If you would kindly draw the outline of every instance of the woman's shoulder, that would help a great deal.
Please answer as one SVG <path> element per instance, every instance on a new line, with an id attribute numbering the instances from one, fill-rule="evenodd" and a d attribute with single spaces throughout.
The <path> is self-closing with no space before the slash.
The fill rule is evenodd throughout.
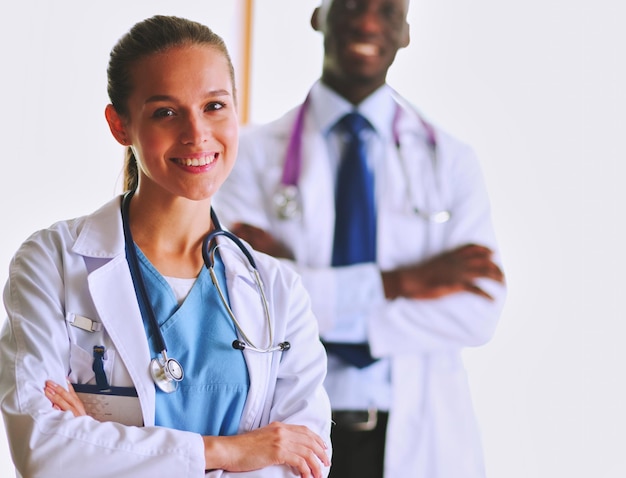
<path id="1" fill-rule="evenodd" d="M 87 239 L 92 246 L 97 242 L 101 244 L 100 248 L 106 241 L 106 237 L 112 235 L 115 222 L 120 222 L 119 215 L 119 197 L 116 197 L 97 210 L 89 214 L 68 219 L 60 220 L 45 228 L 40 229 L 32 233 L 20 246 L 14 256 L 14 261 L 32 256 L 58 256 L 78 248 L 84 253 L 84 243 Z M 82 242 L 83 246 L 79 247 Z"/>

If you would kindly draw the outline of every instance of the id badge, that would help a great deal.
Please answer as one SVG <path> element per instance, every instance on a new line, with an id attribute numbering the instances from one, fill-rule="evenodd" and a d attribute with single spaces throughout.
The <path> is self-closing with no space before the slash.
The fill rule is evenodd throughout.
<path id="1" fill-rule="evenodd" d="M 98 421 L 111 421 L 131 426 L 143 426 L 143 419 L 140 404 L 135 387 L 111 387 L 101 391 L 97 385 L 83 384 L 72 384 L 72 386 L 84 405 L 87 414 Z"/>

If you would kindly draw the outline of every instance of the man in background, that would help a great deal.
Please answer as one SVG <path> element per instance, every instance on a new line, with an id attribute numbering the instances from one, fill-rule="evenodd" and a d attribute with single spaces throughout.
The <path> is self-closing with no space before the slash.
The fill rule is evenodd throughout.
<path id="1" fill-rule="evenodd" d="M 215 200 L 218 213 L 231 230 L 251 243 L 254 248 L 285 259 L 298 270 L 310 294 L 329 359 L 326 386 L 333 409 L 333 462 L 330 478 L 477 478 L 485 476 L 481 445 L 461 355 L 463 348 L 483 345 L 492 337 L 504 302 L 505 287 L 490 217 L 490 206 L 479 165 L 471 149 L 427 121 L 385 82 L 398 50 L 409 45 L 408 0 L 325 0 L 312 14 L 311 26 L 324 35 L 323 75 L 312 87 L 305 101 L 277 121 L 242 131 L 237 164 Z M 305 344 L 292 344 L 291 354 Z"/>

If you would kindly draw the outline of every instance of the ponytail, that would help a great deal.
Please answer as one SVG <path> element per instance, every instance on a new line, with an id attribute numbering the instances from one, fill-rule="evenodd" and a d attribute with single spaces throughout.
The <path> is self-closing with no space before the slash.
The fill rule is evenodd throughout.
<path id="1" fill-rule="evenodd" d="M 138 182 L 138 169 L 137 162 L 132 149 L 130 146 L 127 146 L 125 150 L 124 167 L 124 178 L 123 176 L 124 191 L 133 191 L 137 188 Z"/>

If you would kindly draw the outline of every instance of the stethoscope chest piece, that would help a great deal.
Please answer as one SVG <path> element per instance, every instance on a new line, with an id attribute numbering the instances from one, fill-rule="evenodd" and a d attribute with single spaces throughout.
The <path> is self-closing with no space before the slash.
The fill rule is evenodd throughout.
<path id="1" fill-rule="evenodd" d="M 278 217 L 285 220 L 298 218 L 301 212 L 300 205 L 300 194 L 297 185 L 289 184 L 280 184 L 273 198 L 274 204 Z"/>
<path id="2" fill-rule="evenodd" d="M 164 393 L 173 393 L 178 387 L 178 382 L 182 381 L 184 374 L 182 366 L 178 361 L 163 354 L 164 356 L 157 358 L 153 358 L 150 363 L 150 372 L 155 383 Z"/>

